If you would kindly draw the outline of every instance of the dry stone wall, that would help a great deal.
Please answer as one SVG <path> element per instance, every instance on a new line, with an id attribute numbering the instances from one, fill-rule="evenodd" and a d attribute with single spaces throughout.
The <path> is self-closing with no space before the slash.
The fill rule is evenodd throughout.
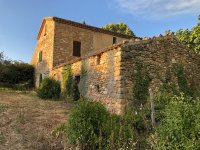
<path id="1" fill-rule="evenodd" d="M 159 37 L 154 37 L 154 38 L 135 41 L 131 41 L 127 43 L 122 46 L 122 59 L 121 63 L 122 85 L 122 98 L 130 100 L 133 100 L 133 88 L 135 80 L 134 75 L 137 71 L 136 66 L 137 61 L 140 61 L 143 65 L 142 70 L 146 69 L 151 80 L 150 82 L 150 86 L 154 92 L 157 92 L 163 84 L 162 81 L 166 79 L 166 74 L 169 69 L 172 68 L 173 64 L 181 64 L 183 67 L 187 82 L 190 87 L 198 87 L 200 80 L 200 58 L 193 50 L 189 50 L 184 44 L 180 42 L 173 36 L 167 36 L 163 37 L 161 36 Z M 178 83 L 177 78 L 172 77 L 172 81 L 178 88 Z"/>

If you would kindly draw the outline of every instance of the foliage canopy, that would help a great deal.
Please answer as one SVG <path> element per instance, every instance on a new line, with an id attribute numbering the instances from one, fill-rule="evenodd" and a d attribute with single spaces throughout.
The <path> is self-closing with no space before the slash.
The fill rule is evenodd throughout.
<path id="1" fill-rule="evenodd" d="M 119 23 L 108 24 L 102 27 L 104 29 L 118 33 L 125 34 L 126 35 L 135 36 L 134 32 L 125 24 L 121 22 Z"/>

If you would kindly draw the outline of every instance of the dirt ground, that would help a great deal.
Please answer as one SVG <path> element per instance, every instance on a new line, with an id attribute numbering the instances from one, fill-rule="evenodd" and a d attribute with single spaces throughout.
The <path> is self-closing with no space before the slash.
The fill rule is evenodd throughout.
<path id="1" fill-rule="evenodd" d="M 66 149 L 64 139 L 63 137 L 58 138 L 54 135 L 51 134 L 54 129 L 61 123 L 66 122 L 69 112 L 72 107 L 72 104 L 67 103 L 63 101 L 51 101 L 47 100 L 45 101 L 38 98 L 34 92 L 30 93 L 21 93 L 4 91 L 0 91 L 0 150 L 59 150 Z"/>

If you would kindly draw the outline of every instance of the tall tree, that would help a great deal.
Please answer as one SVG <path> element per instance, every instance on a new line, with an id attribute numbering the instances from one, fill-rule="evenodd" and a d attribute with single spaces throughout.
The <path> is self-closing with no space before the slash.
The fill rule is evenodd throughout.
<path id="1" fill-rule="evenodd" d="M 181 41 L 187 44 L 188 47 L 194 49 L 195 51 L 196 52 L 200 54 L 200 15 L 199 15 L 198 19 L 198 23 L 194 28 L 193 26 L 192 30 L 187 29 L 185 30 L 181 29 L 176 32 L 176 37 Z"/>
<path id="2" fill-rule="evenodd" d="M 121 22 L 119 23 L 108 24 L 102 27 L 104 29 L 115 32 L 128 35 L 135 36 L 134 32 L 125 24 Z"/>

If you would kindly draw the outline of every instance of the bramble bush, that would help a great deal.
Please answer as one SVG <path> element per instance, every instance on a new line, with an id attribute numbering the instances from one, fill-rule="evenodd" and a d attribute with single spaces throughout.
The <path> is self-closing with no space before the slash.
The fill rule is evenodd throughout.
<path id="1" fill-rule="evenodd" d="M 40 98 L 45 99 L 59 99 L 60 97 L 61 89 L 59 81 L 54 80 L 56 79 L 48 78 L 44 78 L 41 83 L 38 89 L 37 90 L 37 94 Z"/>

